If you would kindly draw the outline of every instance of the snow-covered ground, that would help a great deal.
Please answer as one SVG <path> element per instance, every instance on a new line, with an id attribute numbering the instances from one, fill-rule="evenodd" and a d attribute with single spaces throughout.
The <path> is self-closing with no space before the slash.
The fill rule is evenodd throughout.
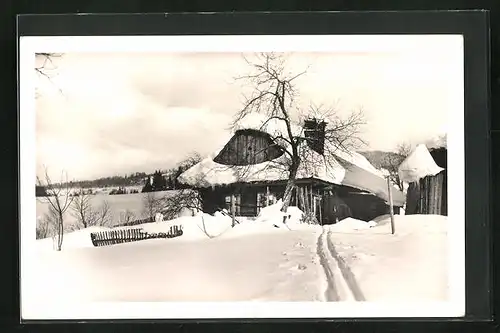
<path id="1" fill-rule="evenodd" d="M 317 282 L 318 269 L 314 247 L 305 247 L 316 242 L 318 228 L 303 227 L 292 221 L 294 230 L 274 227 L 274 223 L 263 218 L 252 221 L 242 221 L 235 228 L 231 228 L 232 219 L 219 213 L 212 216 L 207 214 L 136 226 L 150 232 L 168 231 L 171 225 L 182 225 L 184 234 L 178 238 L 149 240 L 103 247 L 93 247 L 89 233 L 110 230 L 96 227 L 64 234 L 63 250 L 59 252 L 53 251 L 52 239 L 38 240 L 36 248 L 37 256 L 29 270 L 37 273 L 36 281 L 44 281 L 29 286 L 26 292 L 32 302 L 49 299 L 62 302 L 73 301 L 228 301 L 255 300 L 314 301 L 319 294 Z"/>
<path id="2" fill-rule="evenodd" d="M 183 225 L 183 236 L 170 239 L 155 239 L 93 248 L 89 233 L 107 229 L 93 228 L 65 234 L 62 252 L 53 251 L 51 238 L 36 241 L 31 253 L 25 253 L 22 277 L 22 303 L 31 310 L 56 304 L 71 304 L 77 302 L 96 302 L 246 301 L 340 301 L 395 302 L 446 301 L 448 276 L 447 263 L 447 218 L 440 216 L 396 216 L 396 234 L 392 235 L 388 216 L 381 217 L 369 223 L 348 218 L 335 225 L 322 227 L 300 223 L 300 210 L 290 207 L 292 218 L 287 226 L 282 225 L 278 210 L 271 207 L 255 220 L 243 219 L 232 229 L 230 217 L 219 214 L 212 216 L 206 214 L 138 226 L 150 232 L 167 231 L 170 225 Z"/>
<path id="3" fill-rule="evenodd" d="M 348 268 L 345 274 L 353 276 L 366 301 L 446 301 L 448 297 L 448 263 L 447 218 L 443 216 L 425 215 L 412 215 L 406 216 L 396 215 L 395 220 L 395 234 L 391 235 L 390 217 L 386 216 L 379 218 L 376 226 L 368 229 L 350 230 L 348 226 L 343 226 L 341 221 L 339 224 L 327 227 L 334 249 Z"/>

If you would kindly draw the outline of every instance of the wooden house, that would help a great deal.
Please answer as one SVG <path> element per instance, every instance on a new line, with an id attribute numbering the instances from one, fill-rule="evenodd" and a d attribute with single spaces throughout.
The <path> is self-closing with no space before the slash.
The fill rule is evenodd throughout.
<path id="1" fill-rule="evenodd" d="M 400 175 L 403 180 L 409 182 L 407 194 L 405 215 L 420 214 L 447 215 L 447 151 L 446 147 L 436 147 L 429 149 L 423 145 L 419 145 L 403 162 L 400 167 Z"/>
<path id="2" fill-rule="evenodd" d="M 229 210 L 233 207 L 237 216 L 257 216 L 262 208 L 275 202 L 283 196 L 288 178 L 287 155 L 279 138 L 285 129 L 279 130 L 281 121 L 273 119 L 263 122 L 243 125 L 235 130 L 222 148 L 189 169 L 179 176 L 179 181 L 198 189 L 202 199 L 203 211 L 211 213 L 224 208 Z M 367 221 L 389 212 L 387 180 L 363 156 L 355 152 L 338 151 L 330 156 L 324 156 L 324 135 L 325 123 L 306 122 L 304 128 L 294 127 L 294 133 L 305 137 L 304 146 L 308 156 L 304 158 L 298 171 L 291 201 L 291 206 L 297 206 L 301 209 L 308 207 L 322 224 L 332 224 L 347 217 L 351 217 Z M 405 201 L 404 193 L 392 188 L 394 210 L 397 214 Z"/>

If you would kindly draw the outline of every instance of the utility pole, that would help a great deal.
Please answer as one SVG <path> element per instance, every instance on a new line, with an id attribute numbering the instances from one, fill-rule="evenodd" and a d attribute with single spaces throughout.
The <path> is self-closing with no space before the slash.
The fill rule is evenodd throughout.
<path id="1" fill-rule="evenodd" d="M 269 186 L 266 186 L 266 207 L 270 205 L 270 193 Z"/>
<path id="2" fill-rule="evenodd" d="M 235 195 L 233 194 L 231 194 L 231 209 L 232 225 L 233 229 L 235 225 L 236 206 L 235 199 Z"/>
<path id="3" fill-rule="evenodd" d="M 394 218 L 393 203 L 392 192 L 392 188 L 390 180 L 390 177 L 387 177 L 388 189 L 389 201 L 390 209 L 391 227 L 391 233 L 394 234 L 395 234 L 395 225 Z"/>

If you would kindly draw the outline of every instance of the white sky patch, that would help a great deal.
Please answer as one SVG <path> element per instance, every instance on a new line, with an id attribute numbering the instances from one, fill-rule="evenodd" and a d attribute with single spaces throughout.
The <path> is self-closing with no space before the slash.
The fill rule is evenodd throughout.
<path id="1" fill-rule="evenodd" d="M 37 126 L 37 139 L 47 136 L 66 138 L 68 133 L 85 133 L 78 145 L 87 145 L 89 153 L 95 148 L 88 143 L 97 136 L 106 141 L 129 142 L 120 149 L 108 152 L 108 168 L 89 166 L 88 170 L 67 170 L 72 178 L 81 179 L 96 175 L 105 176 L 149 169 L 147 158 L 143 163 L 134 163 L 142 170 L 132 170 L 130 164 L 114 166 L 113 160 L 129 146 L 151 151 L 151 157 L 159 152 L 150 141 L 159 142 L 167 150 L 172 150 L 171 142 L 177 142 L 172 153 L 166 155 L 158 167 L 167 168 L 177 163 L 176 159 L 169 158 L 182 150 L 206 153 L 215 149 L 216 140 L 212 140 L 227 128 L 232 117 L 242 106 L 242 94 L 252 89 L 245 82 L 234 79 L 250 71 L 241 52 L 251 59 L 252 55 L 247 48 L 253 44 L 254 50 L 266 50 L 272 38 L 237 37 L 251 43 L 243 47 L 230 36 L 225 36 L 228 43 L 222 51 L 219 44 L 209 43 L 213 38 L 191 38 L 193 45 L 171 43 L 180 38 L 171 37 L 155 49 L 147 42 L 154 40 L 146 36 L 134 40 L 132 49 L 125 38 L 88 37 L 28 38 L 37 52 L 57 51 L 65 55 L 54 59 L 50 66 L 51 81 L 40 77 L 35 83 L 40 95 L 36 102 L 37 121 L 48 126 Z M 364 128 L 363 137 L 369 144 L 367 149 L 393 150 L 401 141 L 422 142 L 440 133 L 447 121 L 447 115 L 456 96 L 453 83 L 460 80 L 454 59 L 462 54 L 456 53 L 457 38 L 448 36 L 370 36 L 326 36 L 321 50 L 313 42 L 318 36 L 307 36 L 307 43 L 315 53 L 287 43 L 289 36 L 274 44 L 276 51 L 290 51 L 287 70 L 299 72 L 307 68 L 309 72 L 295 82 L 300 93 L 297 102 L 298 107 L 305 110 L 312 104 L 335 108 L 341 115 L 361 107 L 365 110 L 368 125 Z M 50 157 L 39 154 L 40 162 L 58 168 L 60 159 L 54 153 Z M 123 139 L 124 134 L 133 136 L 135 141 Z"/>

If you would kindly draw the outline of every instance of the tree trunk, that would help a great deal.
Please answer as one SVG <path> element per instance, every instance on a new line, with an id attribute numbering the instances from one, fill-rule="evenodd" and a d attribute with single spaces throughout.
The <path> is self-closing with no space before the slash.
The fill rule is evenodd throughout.
<path id="1" fill-rule="evenodd" d="M 299 205 L 299 187 L 297 186 L 295 186 L 295 205 L 299 208 L 300 208 Z"/>
<path id="2" fill-rule="evenodd" d="M 295 185 L 295 179 L 288 179 L 284 194 L 283 199 L 283 205 L 281 209 L 282 212 L 286 213 L 287 210 L 290 204 L 290 202 L 292 195 L 293 189 Z"/>
<path id="3" fill-rule="evenodd" d="M 63 240 L 63 236 L 64 232 L 63 227 L 63 217 L 61 212 L 59 212 L 58 231 L 57 247 L 57 251 L 61 251 Z"/>
<path id="4" fill-rule="evenodd" d="M 87 228 L 88 226 L 88 224 L 85 218 L 85 216 L 86 215 L 82 214 L 82 223 L 84 228 Z"/>
<path id="5" fill-rule="evenodd" d="M 299 208 L 304 211 L 306 211 L 306 205 L 304 195 L 304 191 L 302 187 L 301 187 L 297 189 L 299 190 L 300 207 Z"/>
<path id="6" fill-rule="evenodd" d="M 295 184 L 296 175 L 298 170 L 299 164 L 298 162 L 292 162 L 290 169 L 289 178 L 287 182 L 283 198 L 283 204 L 281 210 L 284 213 L 283 218 L 283 223 L 286 223 L 286 221 L 288 217 L 286 214 L 288 208 L 290 204 L 290 202 Z"/>

